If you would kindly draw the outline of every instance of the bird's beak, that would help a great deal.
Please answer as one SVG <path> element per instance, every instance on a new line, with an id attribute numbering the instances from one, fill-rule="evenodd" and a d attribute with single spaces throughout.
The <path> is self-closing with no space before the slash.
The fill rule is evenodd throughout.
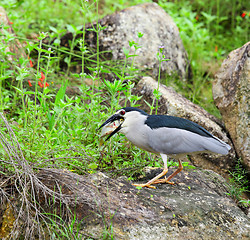
<path id="1" fill-rule="evenodd" d="M 124 118 L 118 114 L 114 114 L 101 125 L 98 130 L 104 127 L 103 131 L 102 132 L 102 136 L 109 135 L 106 140 L 106 141 L 108 140 L 116 133 L 121 129 L 122 121 L 123 123 Z M 118 121 L 118 124 L 115 122 Z M 112 124 L 113 123 L 115 124 Z"/>

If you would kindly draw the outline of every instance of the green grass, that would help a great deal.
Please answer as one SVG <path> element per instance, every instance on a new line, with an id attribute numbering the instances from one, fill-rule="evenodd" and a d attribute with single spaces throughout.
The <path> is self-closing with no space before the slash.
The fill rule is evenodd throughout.
<path id="1" fill-rule="evenodd" d="M 231 171 L 230 174 L 230 184 L 228 187 L 229 191 L 227 194 L 233 198 L 238 204 L 241 208 L 246 208 L 246 209 L 250 207 L 250 200 L 245 198 L 244 195 L 245 193 L 249 193 L 249 182 L 246 169 L 242 166 L 241 159 L 238 159 L 237 163 L 236 163 L 234 171 Z"/>
<path id="2" fill-rule="evenodd" d="M 132 65 L 135 57 L 130 55 L 130 49 L 123 49 L 126 58 L 124 62 L 114 63 L 99 58 L 98 49 L 96 55 L 86 48 L 84 37 L 80 40 L 73 38 L 69 49 L 61 48 L 58 41 L 66 31 L 72 32 L 74 36 L 80 32 L 80 28 L 86 23 L 95 21 L 106 15 L 130 6 L 148 1 L 137 0 L 131 1 L 88 1 L 58 0 L 54 1 L 44 0 L 40 1 L 27 0 L 23 1 L 9 0 L 4 0 L 1 5 L 6 9 L 16 36 L 4 30 L 4 41 L 0 41 L 0 108 L 9 122 L 15 133 L 22 149 L 25 157 L 35 170 L 44 167 L 66 168 L 79 174 L 92 173 L 99 170 L 114 175 L 126 175 L 130 180 L 139 174 L 145 166 L 159 167 L 163 165 L 160 159 L 133 146 L 122 135 L 118 135 L 101 145 L 100 134 L 97 130 L 101 123 L 107 119 L 120 105 L 121 99 L 126 105 L 137 106 L 138 96 L 131 95 L 131 90 L 135 84 L 134 73 L 139 71 Z M 193 1 L 181 1 L 159 1 L 159 5 L 172 17 L 179 28 L 181 37 L 189 57 L 193 73 L 193 80 L 188 82 L 179 81 L 177 75 L 157 80 L 165 83 L 195 103 L 200 105 L 215 116 L 220 117 L 219 112 L 213 103 L 212 90 L 212 82 L 216 71 L 229 52 L 241 46 L 249 40 L 249 16 L 241 17 L 242 12 L 249 11 L 249 6 L 244 5 L 243 1 Z M 30 68 L 29 59 L 9 60 L 11 54 L 7 49 L 8 44 L 17 38 L 25 45 L 25 50 L 35 66 Z M 0 145 L 0 172 L 7 175 L 14 170 L 3 147 Z M 73 56 L 81 60 L 83 66 L 81 74 L 71 74 L 71 67 L 75 65 Z M 66 89 L 78 85 L 80 94 L 73 97 L 66 95 Z M 42 40 L 48 36 L 57 39 L 52 46 L 42 46 Z M 103 73 L 110 73 L 117 78 L 113 83 L 101 77 Z M 11 141 L 4 123 L 0 121 L 1 132 Z M 67 67 L 64 72 L 60 67 L 62 56 Z M 141 47 L 132 40 L 129 47 Z M 232 194 L 240 201 L 238 197 L 242 192 L 236 191 Z M 65 234 L 69 234 L 72 224 L 65 228 Z M 160 98 L 157 88 L 154 93 L 155 99 Z M 73 52 L 75 45 L 79 46 L 80 52 Z M 46 88 L 39 86 L 46 83 L 50 85 Z M 56 228 L 56 224 L 52 222 L 56 232 L 61 230 Z M 158 55 L 159 61 L 163 59 L 159 51 Z M 101 28 L 92 29 L 98 33 Z M 89 74 L 83 72 L 87 67 Z M 242 175 L 238 173 L 237 180 Z M 86 84 L 87 79 L 91 84 Z M 127 61 L 130 57 L 133 61 Z"/>

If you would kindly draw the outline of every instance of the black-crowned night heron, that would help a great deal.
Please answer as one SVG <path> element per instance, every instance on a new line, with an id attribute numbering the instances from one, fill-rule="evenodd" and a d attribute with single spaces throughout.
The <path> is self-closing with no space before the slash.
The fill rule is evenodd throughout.
<path id="1" fill-rule="evenodd" d="M 177 170 L 167 178 L 161 179 L 168 171 L 167 163 L 168 155 L 179 158 L 180 156 L 199 152 L 212 152 L 220 154 L 227 154 L 231 147 L 227 144 L 213 135 L 201 126 L 191 121 L 177 117 L 165 115 L 149 115 L 140 109 L 132 107 L 126 107 L 119 110 L 99 127 L 103 127 L 102 136 L 110 134 L 106 140 L 107 140 L 116 133 L 120 132 L 124 134 L 128 140 L 138 147 L 144 150 L 161 155 L 164 163 L 164 170 L 158 175 L 151 180 L 144 184 L 132 184 L 136 186 L 154 188 L 151 184 L 164 183 L 168 183 L 173 184 L 170 180 L 183 169 L 181 162 L 178 158 L 179 166 Z"/>

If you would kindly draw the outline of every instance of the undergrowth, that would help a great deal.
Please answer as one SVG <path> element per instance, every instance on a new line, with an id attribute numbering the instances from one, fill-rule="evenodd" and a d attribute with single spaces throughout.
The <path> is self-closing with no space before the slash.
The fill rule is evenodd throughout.
<path id="1" fill-rule="evenodd" d="M 228 187 L 229 191 L 227 194 L 230 196 L 237 202 L 240 207 L 244 209 L 248 209 L 250 206 L 250 200 L 245 196 L 243 195 L 245 194 L 249 194 L 250 191 L 249 186 L 249 182 L 246 169 L 243 166 L 241 162 L 241 159 L 238 159 L 237 163 L 236 163 L 234 171 L 231 171 L 230 174 L 231 177 L 230 178 Z"/>

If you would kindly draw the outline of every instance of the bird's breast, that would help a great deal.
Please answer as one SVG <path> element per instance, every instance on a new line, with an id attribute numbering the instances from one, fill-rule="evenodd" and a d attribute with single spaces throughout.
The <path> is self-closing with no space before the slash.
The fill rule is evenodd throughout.
<path id="1" fill-rule="evenodd" d="M 152 130 L 151 129 L 142 125 L 144 127 L 136 126 L 125 127 L 122 132 L 123 132 L 128 140 L 136 146 L 144 150 L 155 153 L 159 153 L 155 151 L 149 146 L 149 141 L 148 137 L 150 136 L 148 132 Z"/>

